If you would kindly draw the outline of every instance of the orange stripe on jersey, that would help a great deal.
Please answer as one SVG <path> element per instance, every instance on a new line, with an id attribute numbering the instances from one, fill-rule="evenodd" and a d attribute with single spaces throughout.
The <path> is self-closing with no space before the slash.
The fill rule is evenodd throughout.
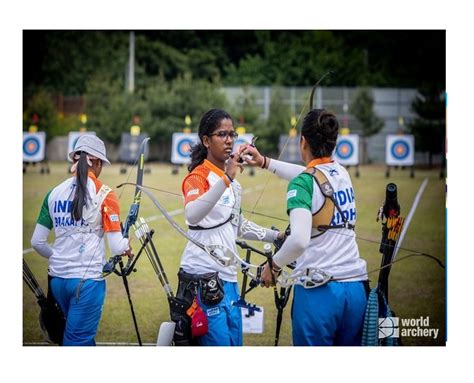
<path id="1" fill-rule="evenodd" d="M 102 218 L 103 228 L 104 232 L 114 232 L 121 231 L 120 220 L 120 206 L 119 201 L 114 191 L 110 191 L 106 197 L 102 205 Z"/>
<path id="2" fill-rule="evenodd" d="M 102 221 L 103 228 L 104 232 L 112 232 L 121 231 L 120 220 L 120 206 L 119 201 L 114 191 L 110 191 L 104 200 L 101 207 Z M 103 184 L 100 180 L 96 178 L 92 172 L 89 172 L 88 175 L 94 183 L 96 187 L 96 193 L 99 191 Z"/>
<path id="3" fill-rule="evenodd" d="M 202 165 L 200 165 L 194 169 L 191 173 L 184 178 L 182 185 L 182 192 L 185 199 L 185 205 L 190 202 L 198 198 L 203 194 L 209 190 L 209 183 L 207 177 L 209 173 L 209 169 Z"/>
<path id="4" fill-rule="evenodd" d="M 93 181 L 96 187 L 96 194 L 99 191 L 103 184 L 100 180 L 96 178 L 95 174 L 91 171 L 88 172 L 88 177 Z"/>

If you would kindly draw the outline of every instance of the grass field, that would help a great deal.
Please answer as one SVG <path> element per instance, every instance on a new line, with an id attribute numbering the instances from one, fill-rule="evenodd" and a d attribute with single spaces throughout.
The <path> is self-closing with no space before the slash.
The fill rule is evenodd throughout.
<path id="1" fill-rule="evenodd" d="M 367 261 L 369 271 L 380 266 L 379 245 L 382 227 L 375 220 L 377 212 L 383 201 L 386 183 L 393 182 L 398 185 L 398 196 L 403 216 L 407 215 L 417 192 L 424 178 L 428 178 L 429 182 L 403 242 L 403 248 L 429 253 L 446 263 L 446 235 L 445 182 L 439 179 L 438 171 L 417 170 L 414 179 L 410 178 L 407 170 L 392 171 L 390 179 L 384 178 L 385 168 L 381 166 L 360 167 L 361 178 L 353 178 L 358 213 L 356 230 L 361 256 Z M 389 285 L 389 297 L 392 308 L 400 318 L 429 318 L 429 327 L 439 329 L 438 339 L 426 337 L 407 337 L 403 339 L 403 345 L 444 345 L 446 336 L 446 271 L 437 266 L 435 262 L 425 257 L 413 257 L 393 265 Z M 128 278 L 143 343 L 155 343 L 160 323 L 170 319 L 165 293 L 144 254 L 137 264 L 138 271 Z M 103 314 L 96 342 L 137 342 L 126 295 L 121 278 L 111 274 L 107 280 L 107 295 Z M 37 169 L 30 167 L 23 177 L 23 248 L 29 250 L 31 237 L 42 201 L 47 191 L 67 177 L 67 163 L 51 163 L 51 174 L 41 175 Z M 245 191 L 242 207 L 246 210 L 252 210 L 261 193 L 262 185 L 266 185 L 264 193 L 254 211 L 286 219 L 285 208 L 286 182 L 257 168 L 255 176 L 249 176 L 247 170 L 238 178 Z M 176 290 L 180 257 L 186 242 L 163 218 L 147 197 L 143 195 L 140 215 L 151 220 L 149 224 L 156 232 L 154 241 L 172 286 Z M 244 336 L 244 345 L 273 345 L 276 315 L 272 289 L 258 288 L 247 296 L 247 300 L 265 307 L 265 330 L 263 334 Z M 38 322 L 39 306 L 30 290 L 23 283 L 23 344 L 43 341 Z M 179 193 L 182 179 L 187 171 L 182 167 L 177 175 L 171 175 L 171 165 L 150 164 L 151 173 L 144 175 L 144 185 Z M 47 261 L 32 251 L 23 255 L 45 290 L 47 277 Z M 100 179 L 113 188 L 124 181 L 128 176 L 119 174 L 119 166 L 105 167 Z M 171 194 L 152 191 L 168 212 L 182 208 L 182 198 Z M 281 330 L 280 345 L 291 346 L 291 334 L 290 301 L 285 311 Z M 133 188 L 115 190 L 121 201 L 122 220 L 126 215 L 132 200 Z M 262 226 L 276 226 L 283 230 L 288 223 L 278 220 L 255 215 L 250 218 Z M 174 218 L 184 228 L 184 214 L 177 214 Z M 413 251 L 400 250 L 397 257 L 401 257 Z M 372 286 L 376 283 L 378 272 L 371 275 Z M 135 168 L 128 180 L 135 183 Z M 138 250 L 138 240 L 131 244 Z M 263 261 L 255 256 L 254 263 Z M 255 246 L 261 248 L 261 244 L 256 241 Z M 51 234 L 49 242 L 54 241 Z"/>

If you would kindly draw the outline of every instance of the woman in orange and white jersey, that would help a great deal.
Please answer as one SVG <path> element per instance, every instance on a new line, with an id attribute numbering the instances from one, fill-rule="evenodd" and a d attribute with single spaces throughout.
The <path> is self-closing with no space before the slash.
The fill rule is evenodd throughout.
<path id="1" fill-rule="evenodd" d="M 105 253 L 104 234 L 106 233 L 110 249 L 113 254 L 132 255 L 128 239 L 122 237 L 119 214 L 119 202 L 114 192 L 98 179 L 103 165 L 109 165 L 104 144 L 97 136 L 87 134 L 82 136 L 77 140 L 74 150 L 68 155 L 74 163 L 71 169 L 74 175 L 52 189 L 44 199 L 31 241 L 33 248 L 42 256 L 48 259 L 49 287 L 67 319 L 62 345 L 77 346 L 95 345 L 95 338 L 101 315 L 105 297 L 105 281 L 102 276 L 102 269 L 105 263 Z M 54 229 L 55 241 L 52 247 L 47 243 L 48 235 Z"/>
<path id="2" fill-rule="evenodd" d="M 185 216 L 189 229 L 188 234 L 201 243 L 206 245 L 217 244 L 224 245 L 237 253 L 235 241 L 238 236 L 245 239 L 271 242 L 283 235 L 276 231 L 261 227 L 243 217 L 240 209 L 242 189 L 236 178 L 240 165 L 238 156 L 232 156 L 234 142 L 237 137 L 231 116 L 221 109 L 211 109 L 202 116 L 199 127 L 199 143 L 192 149 L 191 162 L 187 169 L 191 172 L 183 179 L 182 190 L 185 200 Z M 237 281 L 237 270 L 235 266 L 224 267 L 215 262 L 208 254 L 189 241 L 181 257 L 180 281 L 177 296 L 184 299 L 190 304 L 194 300 L 201 306 L 207 317 L 208 323 L 207 333 L 198 337 L 196 342 L 200 345 L 213 345 L 236 346 L 242 345 L 242 326 L 241 309 L 231 303 L 239 301 Z"/>

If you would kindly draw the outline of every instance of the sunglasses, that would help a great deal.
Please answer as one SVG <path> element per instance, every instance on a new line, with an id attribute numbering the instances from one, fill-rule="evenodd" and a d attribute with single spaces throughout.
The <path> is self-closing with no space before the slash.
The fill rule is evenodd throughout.
<path id="1" fill-rule="evenodd" d="M 233 140 L 235 140 L 238 136 L 238 134 L 234 131 L 227 132 L 225 131 L 218 131 L 220 132 L 210 134 L 207 136 L 216 136 L 223 140 L 224 140 L 228 137 Z"/>

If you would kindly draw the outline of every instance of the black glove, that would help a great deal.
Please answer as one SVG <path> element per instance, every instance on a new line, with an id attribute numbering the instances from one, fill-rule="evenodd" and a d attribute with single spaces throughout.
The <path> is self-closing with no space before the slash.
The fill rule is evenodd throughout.
<path id="1" fill-rule="evenodd" d="M 273 242 L 273 244 L 275 248 L 274 254 L 276 254 L 282 246 L 286 239 L 291 233 L 290 225 L 289 224 L 287 228 L 286 228 L 284 237 L 280 239 L 280 238 L 275 239 Z M 272 230 L 278 230 L 276 227 L 272 226 Z"/>

